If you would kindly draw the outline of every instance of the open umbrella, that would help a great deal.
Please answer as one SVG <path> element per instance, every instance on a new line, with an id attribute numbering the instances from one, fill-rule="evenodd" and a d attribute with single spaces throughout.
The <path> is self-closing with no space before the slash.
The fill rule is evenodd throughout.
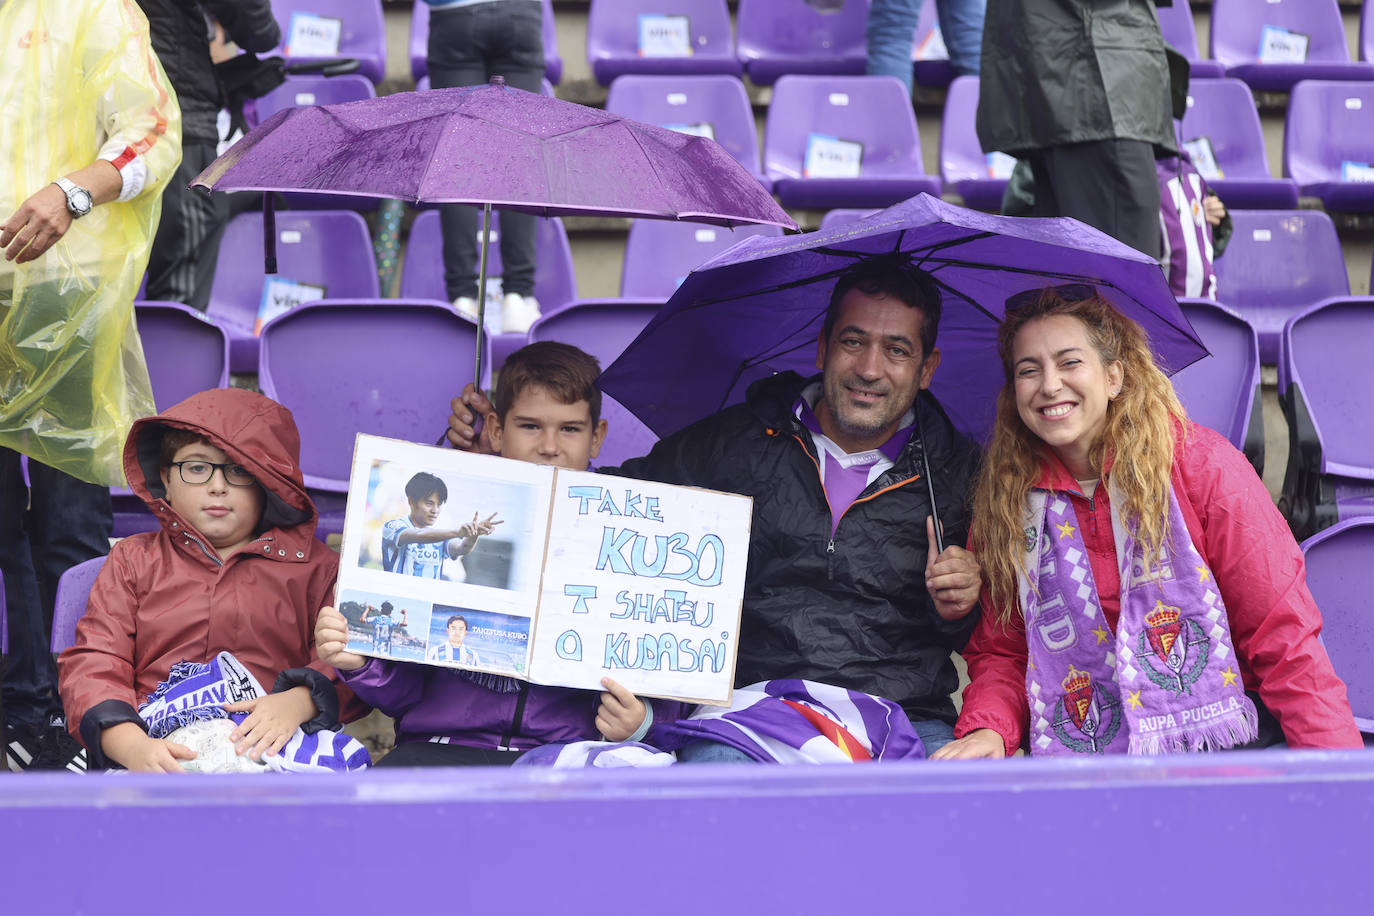
<path id="1" fill-rule="evenodd" d="M 286 109 L 268 118 L 198 175 L 192 186 L 224 191 L 312 192 L 403 199 L 411 202 L 482 204 L 485 214 L 478 289 L 484 289 L 490 208 L 494 207 L 543 215 L 591 215 L 690 220 L 725 226 L 756 222 L 796 229 L 795 224 L 751 175 L 716 142 L 641 123 L 606 112 L 509 87 L 497 76 L 487 86 L 407 92 L 353 102 Z M 478 375 L 480 379 L 481 324 L 479 320 Z M 269 246 L 275 234 L 266 223 Z"/>
<path id="2" fill-rule="evenodd" d="M 817 339 L 835 278 L 863 258 L 900 255 L 931 274 L 941 288 L 944 303 L 937 341 L 942 358 L 931 387 L 957 427 L 982 442 L 990 428 L 1003 375 L 996 353 L 996 330 L 1007 297 L 1023 290 L 1068 282 L 1095 284 L 1114 305 L 1145 327 L 1161 367 L 1172 373 L 1208 353 L 1170 292 L 1157 261 L 1076 220 L 999 217 L 962 208 L 923 194 L 860 221 L 829 230 L 785 237 L 745 239 L 691 272 L 666 305 L 600 378 L 599 386 L 662 437 L 743 398 L 751 382 L 781 371 L 814 372 Z"/>

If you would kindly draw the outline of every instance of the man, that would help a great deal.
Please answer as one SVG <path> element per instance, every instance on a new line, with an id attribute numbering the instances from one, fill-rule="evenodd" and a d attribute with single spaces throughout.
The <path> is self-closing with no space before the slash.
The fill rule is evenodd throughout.
<path id="1" fill-rule="evenodd" d="M 157 199 L 179 160 L 180 114 L 149 43 L 147 22 L 131 0 L 75 0 L 60 4 L 31 0 L 8 0 L 0 5 L 0 110 L 7 114 L 0 138 L 0 388 L 0 444 L 0 494 L 0 568 L 4 575 L 10 643 L 4 686 L 5 746 L 11 769 L 41 766 L 80 768 L 78 747 L 63 727 L 49 642 L 57 580 L 66 568 L 106 552 L 111 525 L 108 484 L 123 480 L 118 458 L 129 421 L 153 410 L 150 387 L 132 326 L 132 301 L 157 220 Z M 17 448 L 29 455 L 26 483 Z"/>
<path id="2" fill-rule="evenodd" d="M 788 372 L 755 383 L 746 400 L 664 439 L 645 458 L 632 460 L 618 470 L 628 476 L 736 492 L 753 497 L 754 505 L 736 680 L 741 685 L 774 678 L 803 678 L 870 693 L 900 703 L 930 753 L 951 739 L 957 676 L 950 658 L 971 632 L 980 574 L 971 554 L 953 545 L 936 557 L 920 451 L 926 450 L 947 544 L 963 544 L 969 526 L 965 497 L 977 460 L 977 448 L 954 428 L 927 388 L 940 360 L 935 341 L 941 305 L 938 289 L 924 272 L 884 258 L 854 267 L 837 280 L 818 342 L 817 376 L 807 380 Z M 449 439 L 458 447 L 471 447 L 470 407 L 484 408 L 485 399 L 469 389 L 453 402 Z M 723 745 L 686 746 L 679 753 L 680 760 L 740 759 Z"/>

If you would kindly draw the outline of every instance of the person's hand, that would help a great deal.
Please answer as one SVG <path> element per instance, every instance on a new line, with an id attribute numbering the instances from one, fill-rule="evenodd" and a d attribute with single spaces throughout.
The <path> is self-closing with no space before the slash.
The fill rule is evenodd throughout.
<path id="1" fill-rule="evenodd" d="M 185 772 L 178 760 L 192 760 L 197 756 L 195 752 L 181 744 L 164 739 L 151 738 L 138 724 L 131 722 L 122 722 L 102 730 L 101 749 L 107 758 L 123 766 L 129 771 L 180 773 Z"/>
<path id="2" fill-rule="evenodd" d="M 504 522 L 496 518 L 497 512 L 487 518 L 479 521 L 479 514 L 475 511 L 472 522 L 464 525 L 458 530 L 458 534 L 465 539 L 475 539 L 479 537 L 492 534 L 496 526 Z"/>
<path id="3" fill-rule="evenodd" d="M 1226 216 L 1226 209 L 1219 198 L 1214 194 L 1210 194 L 1204 198 L 1203 205 L 1204 213 L 1204 217 L 1207 223 L 1214 227 L 1219 225 Z"/>
<path id="4" fill-rule="evenodd" d="M 446 434 L 448 440 L 456 449 L 483 454 L 493 454 L 488 428 L 484 425 L 479 434 L 474 432 L 478 419 L 485 416 L 494 409 L 490 400 L 471 383 L 465 385 L 460 395 L 451 400 L 451 413 Z"/>
<path id="5" fill-rule="evenodd" d="M 958 620 L 967 615 L 977 603 L 981 586 L 981 568 L 974 554 L 958 546 L 950 545 L 937 554 L 934 521 L 929 515 L 926 521 L 928 541 L 928 554 L 925 573 L 926 589 L 934 602 L 937 613 L 945 620 Z"/>
<path id="6" fill-rule="evenodd" d="M 0 227 L 0 249 L 5 249 L 5 259 L 19 263 L 31 261 L 41 256 L 66 234 L 74 218 L 67 207 L 65 193 L 55 184 L 48 184 L 28 198 Z"/>
<path id="7" fill-rule="evenodd" d="M 642 700 L 612 679 L 605 676 L 600 682 L 607 690 L 600 694 L 600 704 L 597 711 L 595 723 L 602 736 L 608 741 L 615 742 L 624 741 L 637 731 L 645 717 L 645 706 Z"/>
<path id="8" fill-rule="evenodd" d="M 239 755 L 247 754 L 253 761 L 260 761 L 263 755 L 275 756 L 291 737 L 299 726 L 313 718 L 316 709 L 308 688 L 297 686 L 285 691 L 253 699 L 226 704 L 224 708 L 230 712 L 250 712 L 229 737 Z"/>
<path id="9" fill-rule="evenodd" d="M 967 735 L 943 746 L 930 755 L 931 760 L 959 759 L 993 759 L 1006 757 L 1005 744 L 1001 735 L 989 728 L 983 728 L 972 731 Z"/>
<path id="10" fill-rule="evenodd" d="M 345 651 L 349 637 L 347 619 L 335 608 L 326 606 L 321 609 L 317 618 L 314 635 L 317 654 L 322 661 L 341 671 L 352 671 L 361 667 L 367 662 L 364 656 Z"/>

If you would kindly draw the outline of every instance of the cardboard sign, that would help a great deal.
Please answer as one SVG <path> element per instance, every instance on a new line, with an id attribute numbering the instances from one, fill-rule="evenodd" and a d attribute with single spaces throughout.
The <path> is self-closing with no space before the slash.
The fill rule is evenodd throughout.
<path id="1" fill-rule="evenodd" d="M 388 659 L 464 669 L 548 685 L 598 690 L 607 675 L 639 695 L 722 705 L 728 703 L 733 682 L 752 504 L 747 497 L 550 467 L 361 435 L 357 436 L 342 547 L 337 602 L 349 625 L 349 651 Z M 426 514 L 424 500 L 443 495 L 436 513 Z"/>
<path id="2" fill-rule="evenodd" d="M 1341 181 L 1348 182 L 1374 182 L 1374 164 L 1352 161 L 1342 161 L 1341 168 Z"/>
<path id="3" fill-rule="evenodd" d="M 1017 162 L 1016 158 L 1000 151 L 996 151 L 986 154 L 987 170 L 987 176 L 992 179 L 1009 180 Z"/>
<path id="4" fill-rule="evenodd" d="M 690 124 L 663 124 L 664 128 L 688 135 L 701 137 L 712 140 L 715 139 L 713 123 L 705 122 L 701 122 Z"/>
<path id="5" fill-rule="evenodd" d="M 1218 163 L 1209 137 L 1204 136 L 1182 142 L 1184 148 L 1198 172 L 1204 179 L 1210 181 L 1224 178 L 1224 173 Z"/>
<path id="6" fill-rule="evenodd" d="M 1307 58 L 1309 38 L 1306 34 L 1289 31 L 1281 27 L 1267 25 L 1262 27 L 1259 49 L 1259 61 L 1265 63 L 1279 63 L 1304 62 Z"/>
<path id="7" fill-rule="evenodd" d="M 641 57 L 662 58 L 684 57 L 691 56 L 693 52 L 689 17 L 684 15 L 668 15 L 642 14 L 638 17 L 638 52 Z"/>
<path id="8" fill-rule="evenodd" d="M 272 318 L 308 301 L 312 301 L 325 298 L 325 287 L 298 282 L 282 275 L 266 275 L 264 279 L 263 291 L 254 330 L 255 336 L 260 335 L 263 325 Z"/>
<path id="9" fill-rule="evenodd" d="M 863 147 L 861 143 L 813 133 L 808 136 L 804 160 L 803 178 L 855 178 L 860 176 Z"/>
<path id="10" fill-rule="evenodd" d="M 342 28 L 342 20 L 318 15 L 307 12 L 296 11 L 291 14 L 286 43 L 283 48 L 286 57 L 333 57 L 338 55 Z"/>

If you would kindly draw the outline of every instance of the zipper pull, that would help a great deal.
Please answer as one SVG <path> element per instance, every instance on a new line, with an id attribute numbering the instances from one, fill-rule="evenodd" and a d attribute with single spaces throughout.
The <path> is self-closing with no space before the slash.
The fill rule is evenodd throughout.
<path id="1" fill-rule="evenodd" d="M 827 547 L 827 553 L 833 555 L 835 552 L 835 541 L 833 537 L 829 541 Z"/>

